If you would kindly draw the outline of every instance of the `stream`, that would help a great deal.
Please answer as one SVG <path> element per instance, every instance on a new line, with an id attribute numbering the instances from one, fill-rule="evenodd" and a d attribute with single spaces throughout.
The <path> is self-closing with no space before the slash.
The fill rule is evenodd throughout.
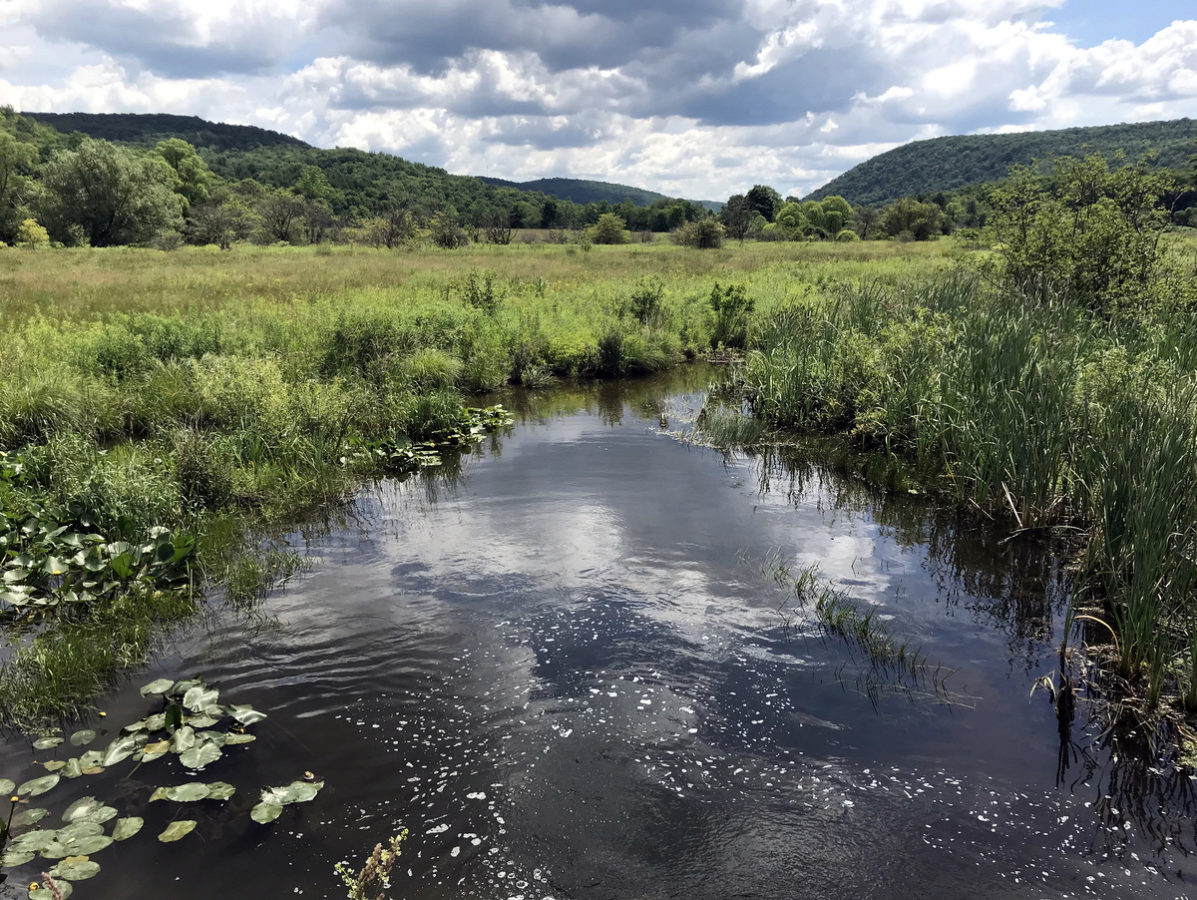
<path id="1" fill-rule="evenodd" d="M 44 798 L 54 811 L 87 794 L 147 821 L 142 834 L 95 854 L 103 871 L 75 885 L 74 898 L 345 897 L 332 866 L 343 859 L 359 866 L 374 845 L 407 828 L 391 891 L 394 898 L 626 898 L 1197 897 L 1197 803 L 1191 776 L 1118 755 L 1099 742 L 1084 700 L 1063 742 L 1049 696 L 1031 685 L 1054 670 L 1069 576 L 1047 546 L 914 494 L 884 492 L 793 451 L 764 458 L 722 453 L 686 440 L 713 370 L 691 365 L 656 379 L 562 387 L 503 399 L 517 422 L 441 469 L 365 487 L 349 508 L 285 536 L 289 546 L 313 559 L 309 569 L 249 608 L 218 602 L 165 638 L 154 663 L 100 703 L 107 716 L 84 724 L 111 731 L 158 708 L 137 689 L 153 679 L 202 675 L 230 703 L 250 703 L 270 716 L 252 729 L 257 738 L 193 776 L 174 758 L 72 780 Z M 916 671 L 873 663 L 854 641 L 829 632 L 774 573 L 781 564 L 795 572 L 808 565 L 922 657 Z M 271 826 L 248 818 L 259 788 L 299 779 L 307 770 L 327 782 L 314 802 L 289 806 Z M 239 793 L 227 803 L 147 803 L 155 785 L 213 778 L 231 782 Z M 0 773 L 22 782 L 47 755 L 12 734 L 0 747 Z M 177 844 L 161 844 L 153 837 L 178 816 L 197 818 L 198 828 Z M 37 863 L 16 868 L 0 897 L 22 897 Z"/>

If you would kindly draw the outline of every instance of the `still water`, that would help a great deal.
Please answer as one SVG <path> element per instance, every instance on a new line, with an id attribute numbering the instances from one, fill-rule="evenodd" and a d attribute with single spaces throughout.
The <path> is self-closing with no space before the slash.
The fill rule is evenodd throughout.
<path id="1" fill-rule="evenodd" d="M 765 459 L 719 453 L 679 437 L 701 408 L 710 371 L 695 366 L 661 379 L 559 390 L 507 399 L 517 424 L 441 471 L 368 487 L 344 515 L 287 537 L 314 565 L 250 610 L 219 605 L 168 638 L 155 664 L 102 703 L 112 729 L 156 709 L 136 689 L 153 678 L 202 675 L 230 701 L 270 711 L 253 744 L 230 753 L 195 777 L 173 758 L 65 783 L 52 794 L 52 810 L 92 793 L 147 824 L 141 835 L 98 853 L 100 876 L 76 885 L 75 898 L 343 897 L 333 863 L 362 859 L 379 840 L 409 830 L 390 896 L 397 898 L 630 898 L 1197 897 L 1193 781 L 1102 748 L 1082 709 L 1063 746 L 1051 704 L 1030 685 L 1052 670 L 1068 575 L 1048 549 L 910 495 L 878 492 L 798 451 Z M 927 659 L 918 676 L 878 669 L 850 643 L 826 633 L 769 569 L 779 563 L 798 569 L 811 564 Z M 256 825 L 247 816 L 260 786 L 298 779 L 309 769 L 328 783 L 315 802 L 288 807 L 273 826 Z M 228 804 L 147 803 L 155 784 L 220 779 L 239 788 Z M 19 781 L 36 773 L 28 742 L 12 739 L 0 749 L 0 773 Z M 198 818 L 197 830 L 176 845 L 153 840 L 171 818 Z M 10 880 L 27 882 L 37 870 L 22 866 Z"/>

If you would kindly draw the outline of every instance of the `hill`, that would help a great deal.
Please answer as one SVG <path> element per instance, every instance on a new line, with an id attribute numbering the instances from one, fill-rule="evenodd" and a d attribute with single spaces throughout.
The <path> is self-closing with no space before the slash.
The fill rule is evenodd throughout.
<path id="1" fill-rule="evenodd" d="M 644 189 L 608 182 L 563 178 L 546 178 L 523 182 L 515 182 L 487 176 L 479 176 L 481 180 L 489 184 L 536 192 L 581 204 L 606 202 L 613 205 L 629 200 L 636 206 L 647 207 L 655 201 L 668 199 L 665 195 Z"/>
<path id="2" fill-rule="evenodd" d="M 218 150 L 250 150 L 262 147 L 287 147 L 306 148 L 311 146 L 294 137 L 258 127 L 210 122 L 199 117 L 164 114 L 111 114 L 22 112 L 22 116 L 38 121 L 63 133 L 80 132 L 94 138 L 120 143 L 151 147 L 167 138 L 180 138 L 197 147 Z"/>
<path id="3" fill-rule="evenodd" d="M 1005 178 L 1011 166 L 1062 156 L 1082 156 L 1097 152 L 1111 158 L 1120 150 L 1132 161 L 1153 153 L 1155 165 L 1171 168 L 1183 168 L 1197 149 L 1197 120 L 1185 118 L 1171 121 L 1074 128 L 1034 132 L 943 137 L 909 143 L 865 161 L 812 193 L 807 199 L 822 199 L 831 195 L 841 195 L 853 205 L 883 206 L 905 196 L 931 195 Z"/>

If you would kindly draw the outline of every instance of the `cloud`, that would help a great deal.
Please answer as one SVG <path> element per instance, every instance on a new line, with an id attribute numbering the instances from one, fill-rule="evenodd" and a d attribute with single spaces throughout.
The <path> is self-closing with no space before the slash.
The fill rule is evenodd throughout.
<path id="1" fill-rule="evenodd" d="M 1117 38 L 1085 48 L 1049 23 L 1066 0 L 485 0 L 308 0 L 10 0 L 0 4 L 0 24 L 10 37 L 0 62 L 0 102 L 44 110 L 176 112 L 273 127 L 322 146 L 348 145 L 389 152 L 463 172 L 523 179 L 558 175 L 615 180 L 693 197 L 717 198 L 767 181 L 785 193 L 805 193 L 864 158 L 908 140 L 941 134 L 1094 124 L 1190 114 L 1197 99 L 1197 21 L 1160 22 L 1156 34 L 1139 44 Z"/>

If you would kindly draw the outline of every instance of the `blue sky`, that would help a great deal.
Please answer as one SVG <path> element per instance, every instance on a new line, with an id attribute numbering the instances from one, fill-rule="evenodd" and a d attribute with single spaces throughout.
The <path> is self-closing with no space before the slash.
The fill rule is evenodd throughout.
<path id="1" fill-rule="evenodd" d="M 763 181 L 785 194 L 805 194 L 856 163 L 907 141 L 949 134 L 1037 129 L 1197 116 L 1197 0 L 1118 3 L 1107 0 L 143 0 L 0 0 L 0 101 L 23 110 L 178 113 L 277 129 L 321 146 L 350 146 L 393 153 L 463 174 L 485 174 L 518 180 L 560 176 L 616 181 L 698 199 L 720 199 Z"/>

